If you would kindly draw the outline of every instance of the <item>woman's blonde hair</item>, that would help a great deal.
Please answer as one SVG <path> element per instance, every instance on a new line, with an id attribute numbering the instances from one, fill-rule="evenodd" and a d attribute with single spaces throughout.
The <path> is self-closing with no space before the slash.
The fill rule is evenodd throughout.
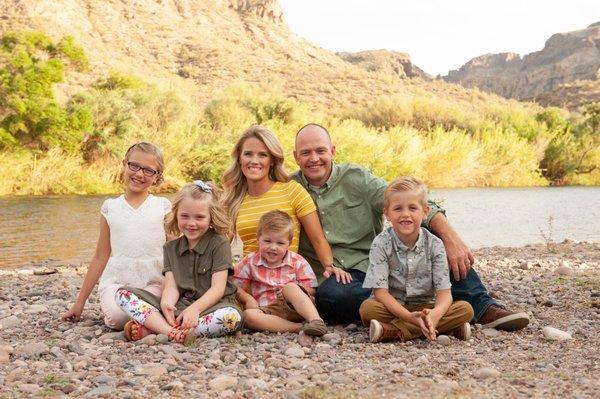
<path id="1" fill-rule="evenodd" d="M 137 151 L 149 154 L 154 156 L 157 165 L 157 169 L 158 173 L 154 184 L 159 185 L 164 181 L 163 177 L 164 167 L 164 159 L 163 154 L 159 147 L 155 144 L 148 142 L 137 142 L 128 148 L 124 156 L 123 166 L 119 175 L 119 181 L 123 182 L 123 176 L 124 168 L 127 167 L 126 164 L 128 162 L 132 152 Z"/>
<path id="2" fill-rule="evenodd" d="M 172 212 L 167 221 L 166 228 L 167 232 L 178 237 L 181 233 L 178 227 L 178 222 L 177 215 L 179 207 L 183 199 L 188 198 L 195 200 L 204 200 L 208 202 L 210 219 L 210 227 L 217 233 L 223 235 L 229 235 L 231 226 L 230 221 L 223 209 L 220 201 L 221 191 L 218 187 L 211 182 L 198 181 L 186 185 L 179 191 L 174 200 L 172 206 Z"/>
<path id="3" fill-rule="evenodd" d="M 235 224 L 239 208 L 248 189 L 247 181 L 242 172 L 240 164 L 240 157 L 243 145 L 248 138 L 255 138 L 261 141 L 266 147 L 270 155 L 273 164 L 269 171 L 269 180 L 276 182 L 285 182 L 289 181 L 289 176 L 283 167 L 284 156 L 282 147 L 276 136 L 268 129 L 259 125 L 253 125 L 246 130 L 237 141 L 231 153 L 232 162 L 230 166 L 224 173 L 224 190 L 225 192 L 223 200 L 228 216 L 233 225 L 233 232 L 235 232 Z"/>

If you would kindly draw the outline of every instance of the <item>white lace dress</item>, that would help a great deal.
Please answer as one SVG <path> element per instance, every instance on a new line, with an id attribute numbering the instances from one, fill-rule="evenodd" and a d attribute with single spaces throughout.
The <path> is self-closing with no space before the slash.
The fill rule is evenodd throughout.
<path id="1" fill-rule="evenodd" d="M 122 195 L 117 198 L 105 200 L 101 208 L 101 214 L 105 217 L 110 229 L 110 235 L 111 255 L 99 282 L 99 290 L 111 284 L 116 284 L 142 288 L 154 281 L 162 282 L 163 252 L 163 246 L 165 242 L 164 218 L 171 210 L 171 204 L 168 199 L 151 195 L 136 209 L 130 206 Z"/>

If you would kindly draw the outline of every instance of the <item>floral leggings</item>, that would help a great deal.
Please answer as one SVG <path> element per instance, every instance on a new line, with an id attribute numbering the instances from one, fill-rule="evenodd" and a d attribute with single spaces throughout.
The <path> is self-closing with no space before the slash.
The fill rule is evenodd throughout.
<path id="1" fill-rule="evenodd" d="M 218 337 L 233 333 L 241 329 L 242 323 L 242 316 L 239 310 L 231 306 L 227 306 L 216 310 L 200 317 L 198 324 L 194 331 L 197 336 L 208 337 Z M 115 298 L 118 306 L 134 320 L 143 325 L 148 317 L 159 310 L 155 307 L 139 298 L 136 294 L 124 289 L 119 289 L 116 293 Z"/>

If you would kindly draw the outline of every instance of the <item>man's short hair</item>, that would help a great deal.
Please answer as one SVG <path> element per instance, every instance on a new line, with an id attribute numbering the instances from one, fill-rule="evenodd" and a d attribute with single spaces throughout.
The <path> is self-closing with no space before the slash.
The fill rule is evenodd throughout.
<path id="1" fill-rule="evenodd" d="M 393 193 L 399 192 L 416 191 L 420 198 L 421 205 L 425 207 L 427 204 L 427 187 L 424 182 L 414 177 L 410 176 L 403 176 L 391 182 L 387 187 L 384 193 L 384 209 L 388 209 L 390 198 Z"/>
<path id="2" fill-rule="evenodd" d="M 272 210 L 262 215 L 259 221 L 257 232 L 257 237 L 260 237 L 263 233 L 270 232 L 277 232 L 286 233 L 291 244 L 294 233 L 294 223 L 290 215 L 285 212 L 278 210 Z"/>
<path id="3" fill-rule="evenodd" d="M 332 142 L 331 139 L 331 137 L 329 131 L 323 126 L 319 124 L 315 123 L 308 123 L 300 128 L 297 132 L 296 135 L 296 141 L 298 136 L 305 128 L 310 127 L 317 127 L 323 130 L 326 134 L 330 143 Z"/>

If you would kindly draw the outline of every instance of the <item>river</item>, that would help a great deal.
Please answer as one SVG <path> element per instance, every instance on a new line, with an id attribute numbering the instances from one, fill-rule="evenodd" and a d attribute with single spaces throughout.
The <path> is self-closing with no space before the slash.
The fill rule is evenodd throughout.
<path id="1" fill-rule="evenodd" d="M 578 240 L 600 241 L 600 187 L 544 187 L 540 188 L 495 188 L 433 189 L 429 195 L 432 199 L 441 201 L 452 224 L 467 243 L 473 248 L 492 246 L 521 246 L 534 243 L 543 243 L 547 240 L 559 242 L 568 237 Z M 88 261 L 93 253 L 98 234 L 99 209 L 106 196 L 48 196 L 28 197 L 10 196 L 0 198 L 0 268 L 10 268 L 30 265 L 47 260 L 76 264 Z"/>

